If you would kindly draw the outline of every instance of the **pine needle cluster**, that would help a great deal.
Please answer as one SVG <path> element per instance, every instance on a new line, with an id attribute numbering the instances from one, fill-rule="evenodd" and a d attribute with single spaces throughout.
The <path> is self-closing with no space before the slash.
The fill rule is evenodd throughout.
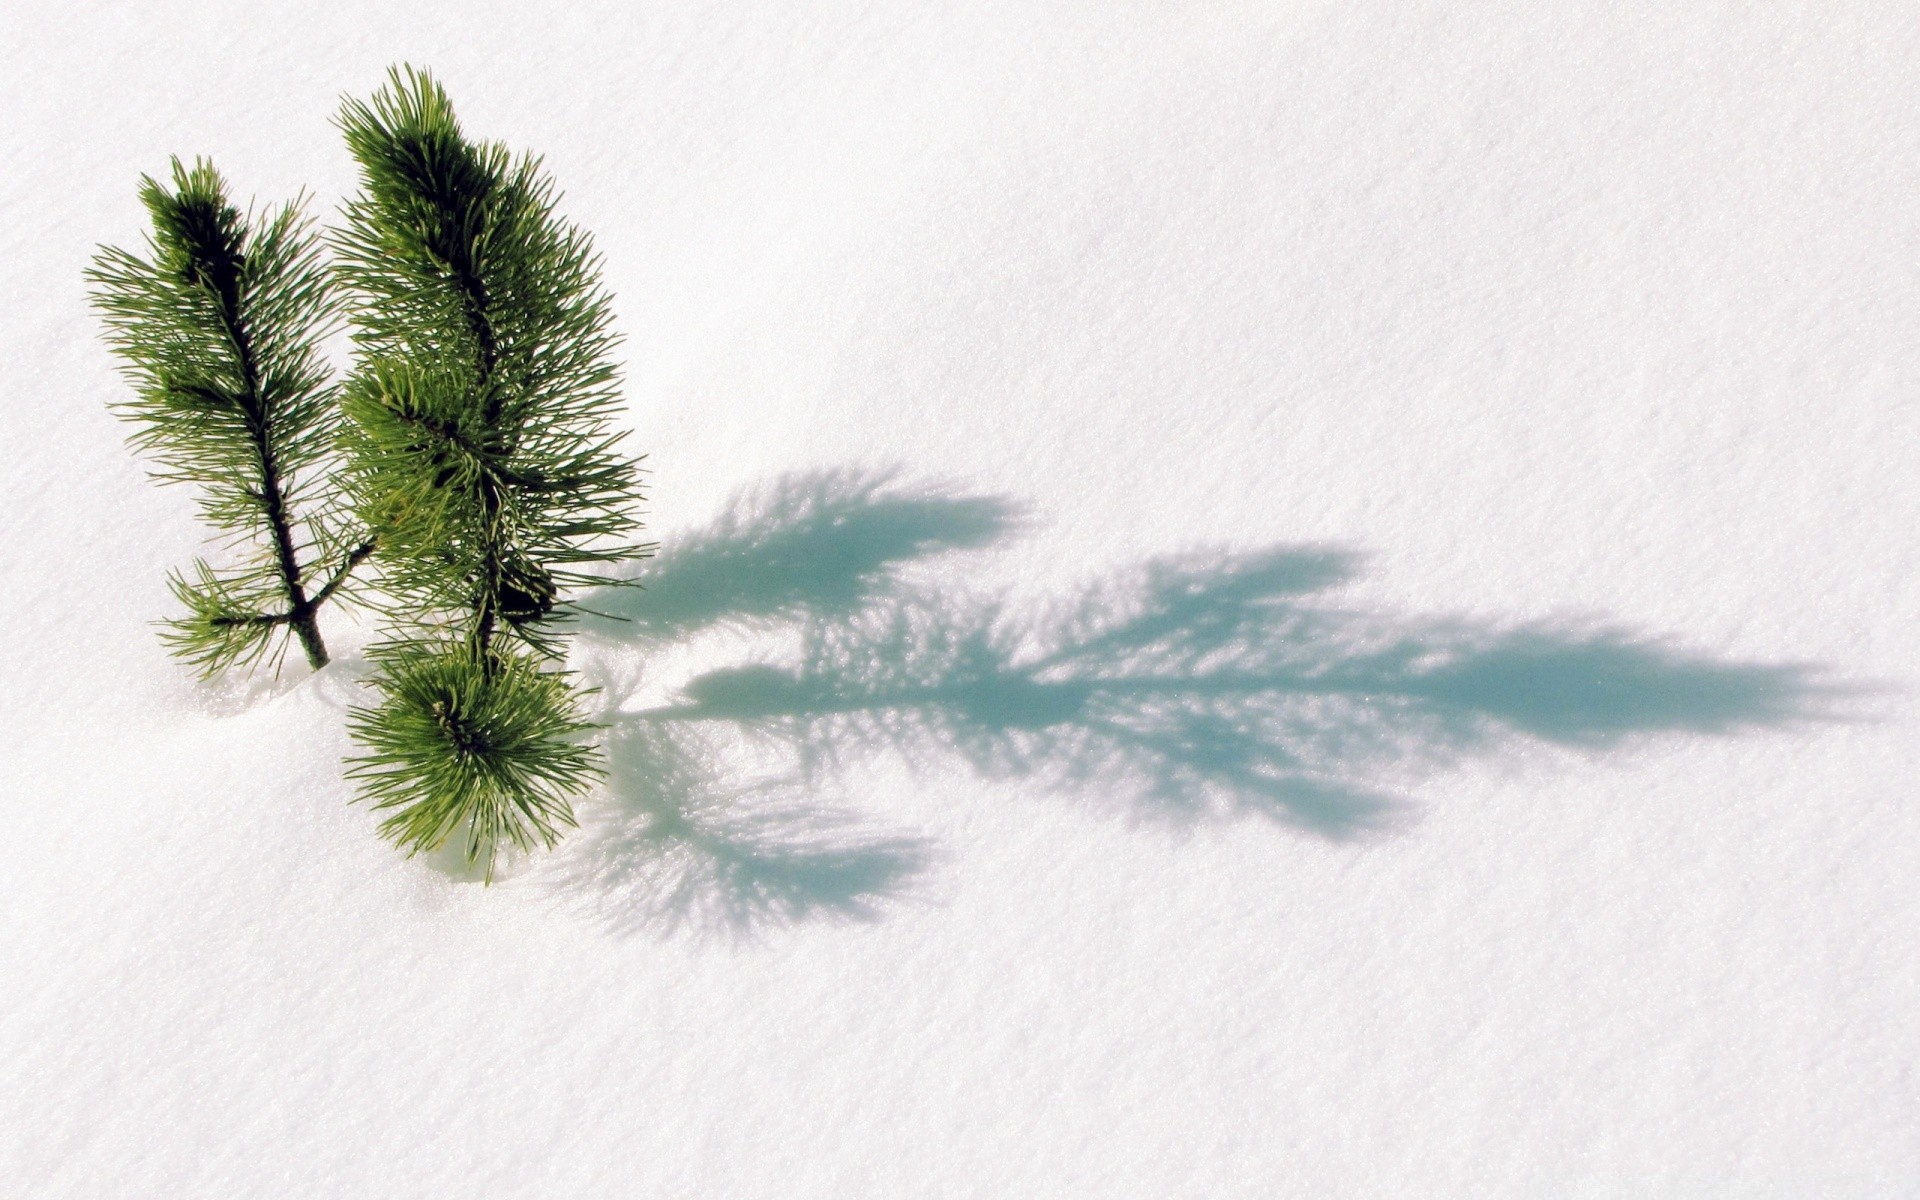
<path id="1" fill-rule="evenodd" d="M 371 650 L 375 703 L 352 710 L 349 728 L 366 752 L 348 761 L 363 798 L 388 814 L 381 831 L 410 853 L 437 848 L 456 835 L 490 880 L 499 846 L 551 845 L 574 821 L 570 806 L 602 773 L 574 684 L 558 663 L 579 590 L 608 583 L 607 567 L 649 552 L 633 542 L 641 493 L 637 463 L 623 452 L 610 306 L 589 237 L 555 215 L 556 192 L 536 157 L 465 137 L 444 91 L 427 73 L 399 67 L 369 100 L 347 100 L 338 119 L 362 185 L 325 247 L 293 203 L 257 217 L 239 215 L 211 164 L 174 165 L 172 189 L 145 178 L 140 192 L 154 223 L 147 257 L 105 248 L 88 276 L 137 398 L 118 406 L 162 481 L 198 484 L 203 517 L 237 550 L 238 563 L 217 568 L 203 561 L 171 581 L 188 614 L 166 624 L 168 644 L 205 673 L 278 661 L 291 633 L 316 669 L 328 661 L 314 614 L 368 561 L 373 575 L 353 596 L 382 614 L 386 631 Z M 336 384 L 318 345 L 343 322 L 351 331 L 355 360 L 345 385 Z"/>

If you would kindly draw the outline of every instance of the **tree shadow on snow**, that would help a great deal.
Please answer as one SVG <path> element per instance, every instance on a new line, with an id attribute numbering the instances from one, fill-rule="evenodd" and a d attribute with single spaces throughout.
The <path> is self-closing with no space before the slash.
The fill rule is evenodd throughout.
<path id="1" fill-rule="evenodd" d="M 1359 558 L 1340 548 L 1300 546 L 1155 558 L 1039 612 L 913 580 L 903 567 L 948 550 L 985 547 L 1014 529 L 1019 509 L 1005 500 L 904 485 L 887 476 L 832 473 L 790 478 L 738 502 L 716 526 L 664 552 L 640 590 L 620 589 L 596 605 L 620 620 L 595 622 L 591 635 L 654 652 L 716 627 L 765 637 L 775 649 L 689 680 L 664 704 L 622 707 L 632 689 L 600 670 L 609 705 L 612 810 L 590 824 L 571 876 L 615 926 L 745 934 L 806 919 L 866 919 L 917 890 L 934 856 L 926 839 L 882 830 L 817 800 L 844 766 L 882 754 L 919 766 L 957 757 L 986 778 L 1023 780 L 1140 820 L 1181 825 L 1256 817 L 1325 839 L 1353 839 L 1393 829 L 1412 815 L 1391 780 L 1535 741 L 1600 752 L 1657 734 L 1724 734 L 1835 718 L 1847 692 L 1805 665 L 1721 662 L 1615 626 L 1534 623 L 1512 626 L 1344 610 L 1314 598 L 1354 578 Z"/>

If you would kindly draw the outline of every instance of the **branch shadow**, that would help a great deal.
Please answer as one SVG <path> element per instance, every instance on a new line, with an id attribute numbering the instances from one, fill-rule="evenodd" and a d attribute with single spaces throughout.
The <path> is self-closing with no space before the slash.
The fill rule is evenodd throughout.
<path id="1" fill-rule="evenodd" d="M 985 547 L 1014 529 L 1020 510 L 1005 500 L 902 485 L 896 478 L 843 472 L 790 478 L 740 502 L 712 529 L 661 558 L 644 592 L 616 591 L 630 610 L 595 630 L 602 638 L 655 648 L 713 626 L 783 634 L 788 648 L 689 679 L 665 703 L 623 708 L 633 689 L 606 675 L 613 809 L 591 835 L 574 877 L 615 926 L 739 934 L 815 919 L 866 920 L 918 892 L 934 854 L 926 839 L 878 830 L 814 800 L 851 764 L 884 753 L 920 768 L 957 757 L 983 777 L 1026 781 L 1137 820 L 1182 825 L 1257 817 L 1325 839 L 1352 840 L 1401 828 L 1415 813 L 1393 781 L 1533 742 L 1604 753 L 1659 735 L 1721 735 L 1841 719 L 1848 689 L 1811 665 L 1725 662 L 1611 624 L 1508 625 L 1342 610 L 1320 596 L 1356 577 L 1361 559 L 1343 547 L 1293 546 L 1157 557 L 1039 612 L 1013 609 L 1002 600 L 912 582 L 905 566 L 949 550 Z"/>
<path id="2" fill-rule="evenodd" d="M 682 542 L 660 560 L 639 588 L 612 588 L 590 602 L 583 629 L 604 638 L 641 644 L 685 639 L 711 627 L 758 628 L 803 617 L 817 618 L 854 613 L 882 588 L 897 565 L 948 551 L 984 547 L 1017 529 L 1021 508 L 1004 498 L 973 495 L 940 486 L 901 487 L 895 473 L 839 470 L 785 476 L 737 498 L 711 528 Z"/>
<path id="3" fill-rule="evenodd" d="M 597 916 L 614 932 L 753 939 L 763 931 L 809 921 L 864 922 L 878 918 L 889 903 L 915 895 L 936 855 L 930 839 L 876 828 L 852 813 L 822 805 L 779 775 L 747 780 L 718 770 L 727 749 L 693 729 L 669 723 L 627 719 L 615 721 L 608 742 L 613 812 L 586 832 L 584 849 L 571 866 L 570 883 L 586 883 Z"/>

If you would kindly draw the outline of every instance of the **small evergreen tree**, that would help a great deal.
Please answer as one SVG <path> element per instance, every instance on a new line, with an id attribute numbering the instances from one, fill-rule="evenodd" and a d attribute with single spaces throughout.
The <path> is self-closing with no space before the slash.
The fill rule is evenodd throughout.
<path id="1" fill-rule="evenodd" d="M 352 732 L 368 751 L 349 767 L 376 808 L 394 810 L 381 829 L 409 852 L 432 849 L 462 831 L 469 863 L 484 857 L 489 879 L 500 843 L 550 845 L 573 820 L 570 804 L 600 773 L 572 685 L 553 665 L 576 590 L 608 581 L 592 569 L 645 553 L 631 541 L 640 493 L 636 464 L 621 453 L 609 307 L 588 237 L 554 215 L 554 193 L 536 158 L 465 138 L 445 93 L 427 74 L 407 67 L 367 101 L 347 101 L 338 122 L 361 172 L 361 194 L 347 205 L 335 242 L 340 279 L 351 292 L 356 368 L 344 394 L 347 491 L 382 547 L 378 585 L 395 622 L 373 651 L 378 703 L 353 710 Z"/>
<path id="2" fill-rule="evenodd" d="M 163 637 L 173 651 L 210 676 L 232 665 L 280 664 L 291 634 L 316 670 L 329 660 L 315 613 L 340 590 L 372 545 L 346 536 L 331 515 L 324 466 L 334 450 L 339 422 L 332 374 L 316 348 L 336 322 L 337 312 L 318 244 L 297 203 L 245 218 L 229 203 L 223 178 L 203 159 L 188 167 L 174 159 L 171 189 L 145 176 L 139 194 L 153 221 L 146 257 L 103 246 L 86 275 L 136 398 L 113 407 L 137 427 L 130 440 L 157 461 L 156 479 L 199 486 L 201 514 L 239 551 L 238 561 L 218 568 L 200 558 L 189 575 L 174 571 L 169 584 L 187 615 L 167 621 Z"/>

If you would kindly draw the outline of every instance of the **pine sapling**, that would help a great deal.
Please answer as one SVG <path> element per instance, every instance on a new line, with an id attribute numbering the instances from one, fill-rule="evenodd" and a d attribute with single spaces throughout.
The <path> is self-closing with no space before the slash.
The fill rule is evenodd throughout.
<path id="1" fill-rule="evenodd" d="M 608 582 L 599 568 L 646 553 L 631 542 L 640 494 L 637 464 L 622 452 L 609 304 L 588 237 L 554 215 L 554 190 L 536 158 L 465 138 L 445 93 L 427 74 L 407 67 L 367 101 L 347 101 L 338 122 L 361 172 L 361 193 L 347 205 L 335 245 L 341 280 L 352 293 L 356 367 L 344 393 L 348 491 L 382 546 L 379 586 L 396 621 L 373 654 L 378 703 L 353 711 L 353 733 L 367 751 L 349 767 L 376 808 L 392 810 L 381 829 L 410 853 L 430 849 L 463 832 L 468 862 L 484 859 L 489 879 L 500 843 L 551 845 L 572 822 L 571 803 L 601 772 L 570 677 L 555 667 L 578 589 Z"/>
<path id="2" fill-rule="evenodd" d="M 135 397 L 113 407 L 137 428 L 129 440 L 156 461 L 156 479 L 198 486 L 201 514 L 237 553 L 221 568 L 197 559 L 190 573 L 173 572 L 169 586 L 187 614 L 164 623 L 163 637 L 173 651 L 210 676 L 228 667 L 281 661 L 290 638 L 297 639 L 313 669 L 329 661 L 315 614 L 344 587 L 373 544 L 347 536 L 333 515 L 325 469 L 338 437 L 337 389 L 317 346 L 337 324 L 337 310 L 318 242 L 296 203 L 245 217 L 228 202 L 224 180 L 205 159 L 189 167 L 174 159 L 171 188 L 144 176 L 139 194 L 153 221 L 145 257 L 103 246 L 86 275 Z"/>

